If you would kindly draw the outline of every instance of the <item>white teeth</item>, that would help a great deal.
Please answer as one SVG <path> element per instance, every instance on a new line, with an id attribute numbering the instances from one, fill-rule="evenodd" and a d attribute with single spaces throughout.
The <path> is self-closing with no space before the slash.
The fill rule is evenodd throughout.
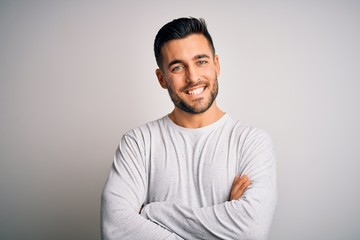
<path id="1" fill-rule="evenodd" d="M 188 91 L 189 95 L 196 95 L 202 93 L 204 91 L 204 87 L 200 87 L 202 88 L 193 89 L 195 90 Z"/>

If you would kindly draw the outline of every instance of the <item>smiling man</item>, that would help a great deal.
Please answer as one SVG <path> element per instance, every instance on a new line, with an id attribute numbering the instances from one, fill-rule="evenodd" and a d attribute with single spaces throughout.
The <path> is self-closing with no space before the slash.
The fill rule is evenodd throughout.
<path id="1" fill-rule="evenodd" d="M 115 155 L 113 165 L 102 195 L 102 239 L 267 239 L 276 206 L 276 163 L 271 138 L 263 131 L 234 120 L 217 106 L 216 99 L 218 92 L 218 77 L 220 73 L 219 59 L 215 52 L 214 44 L 203 19 L 192 18 L 180 18 L 166 24 L 159 31 L 155 39 L 154 48 L 158 68 L 156 74 L 161 87 L 168 90 L 170 97 L 174 104 L 174 110 L 168 115 L 127 132 L 122 138 Z"/>
<path id="2" fill-rule="evenodd" d="M 194 33 L 181 39 L 175 39 L 166 43 L 161 49 L 162 59 L 159 63 L 160 68 L 156 70 L 156 74 L 160 83 L 163 88 L 168 89 L 169 94 L 175 106 L 174 111 L 169 115 L 170 119 L 178 125 L 191 128 L 205 126 L 219 119 L 224 114 L 216 105 L 215 101 L 218 91 L 218 85 L 217 76 L 219 75 L 220 67 L 218 59 L 211 47 L 206 37 L 202 34 L 198 33 Z M 177 121 L 187 121 L 187 123 L 181 123 Z"/>

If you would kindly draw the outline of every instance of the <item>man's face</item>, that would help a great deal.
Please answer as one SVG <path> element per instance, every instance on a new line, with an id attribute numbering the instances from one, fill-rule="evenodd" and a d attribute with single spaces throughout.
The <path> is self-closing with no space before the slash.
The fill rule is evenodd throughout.
<path id="1" fill-rule="evenodd" d="M 206 38 L 201 34 L 192 34 L 185 38 L 173 40 L 166 43 L 162 48 L 162 54 L 163 60 L 162 69 L 157 71 L 157 76 L 162 87 L 168 90 L 171 99 L 176 107 L 188 113 L 194 114 L 206 112 L 212 105 L 216 98 L 218 91 L 218 83 L 217 78 L 220 68 L 217 56 L 214 56 Z"/>

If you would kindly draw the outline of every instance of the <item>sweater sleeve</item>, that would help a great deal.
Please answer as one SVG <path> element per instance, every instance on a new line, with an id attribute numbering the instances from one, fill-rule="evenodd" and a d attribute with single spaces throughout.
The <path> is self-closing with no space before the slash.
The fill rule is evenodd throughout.
<path id="1" fill-rule="evenodd" d="M 169 240 L 182 239 L 175 234 L 153 222 L 149 221 L 139 214 L 140 209 L 146 196 L 146 177 L 145 168 L 141 151 L 136 140 L 126 134 L 122 139 L 114 157 L 114 161 L 111 169 L 109 177 L 104 187 L 101 204 L 101 239 L 128 239 L 132 240 L 141 239 L 141 240 L 152 239 L 156 240 L 163 239 Z"/>
<path id="2" fill-rule="evenodd" d="M 249 137 L 248 142 L 244 146 L 240 172 L 249 176 L 251 184 L 244 194 L 240 199 L 226 202 L 211 206 L 205 207 L 198 207 L 186 206 L 171 202 L 157 202 L 146 205 L 142 211 L 142 215 L 148 219 L 164 227 L 173 231 L 184 239 L 245 239 L 267 239 L 276 207 L 277 198 L 276 187 L 276 168 L 275 159 L 272 142 L 269 136 L 265 134 L 261 134 L 261 136 Z"/>

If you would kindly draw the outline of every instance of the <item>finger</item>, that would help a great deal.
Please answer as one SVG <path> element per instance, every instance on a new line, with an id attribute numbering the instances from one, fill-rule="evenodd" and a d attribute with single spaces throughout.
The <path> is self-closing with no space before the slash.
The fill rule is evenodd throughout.
<path id="1" fill-rule="evenodd" d="M 236 189 L 238 190 L 233 192 L 230 200 L 237 200 L 243 195 L 245 191 L 250 185 L 251 184 L 249 180 L 248 180 L 241 185 L 238 189 Z"/>
<path id="2" fill-rule="evenodd" d="M 235 193 L 241 186 L 246 180 L 248 180 L 247 176 L 245 175 L 241 176 L 237 175 L 234 179 L 231 190 L 231 192 L 234 192 Z"/>
<path id="3" fill-rule="evenodd" d="M 234 181 L 234 185 L 233 183 L 232 190 L 234 190 L 236 192 L 247 180 L 248 182 L 248 177 L 245 175 L 241 176 L 242 177 L 238 176 Z"/>
<path id="4" fill-rule="evenodd" d="M 231 189 L 231 193 L 235 193 L 240 186 L 241 186 L 243 181 L 244 181 L 244 177 L 240 177 L 238 174 L 234 179 Z"/>
<path id="5" fill-rule="evenodd" d="M 239 181 L 240 182 L 237 182 L 234 186 L 234 187 L 231 191 L 231 199 L 237 199 L 239 196 L 240 195 L 242 194 L 242 188 L 244 187 L 242 187 L 244 183 Z"/>
<path id="6" fill-rule="evenodd" d="M 236 175 L 234 178 L 231 189 L 233 189 L 236 183 L 239 181 L 240 177 L 239 175 Z"/>
<path id="7" fill-rule="evenodd" d="M 236 177 L 234 180 L 232 188 L 230 194 L 230 200 L 237 199 L 243 194 L 246 189 L 250 184 L 250 182 L 247 176 L 243 175 L 245 176 L 240 177 Z"/>
<path id="8" fill-rule="evenodd" d="M 240 199 L 240 198 L 244 193 L 247 188 L 250 184 L 250 182 L 247 182 L 243 184 L 241 188 L 238 189 L 238 191 L 232 193 L 230 200 L 236 200 Z"/>
<path id="9" fill-rule="evenodd" d="M 240 177 L 239 175 L 236 175 L 234 178 L 230 191 L 230 195 L 229 193 L 230 197 L 229 195 L 230 200 L 232 200 L 234 195 L 235 195 L 236 191 L 235 190 L 235 185 L 238 184 Z"/>

